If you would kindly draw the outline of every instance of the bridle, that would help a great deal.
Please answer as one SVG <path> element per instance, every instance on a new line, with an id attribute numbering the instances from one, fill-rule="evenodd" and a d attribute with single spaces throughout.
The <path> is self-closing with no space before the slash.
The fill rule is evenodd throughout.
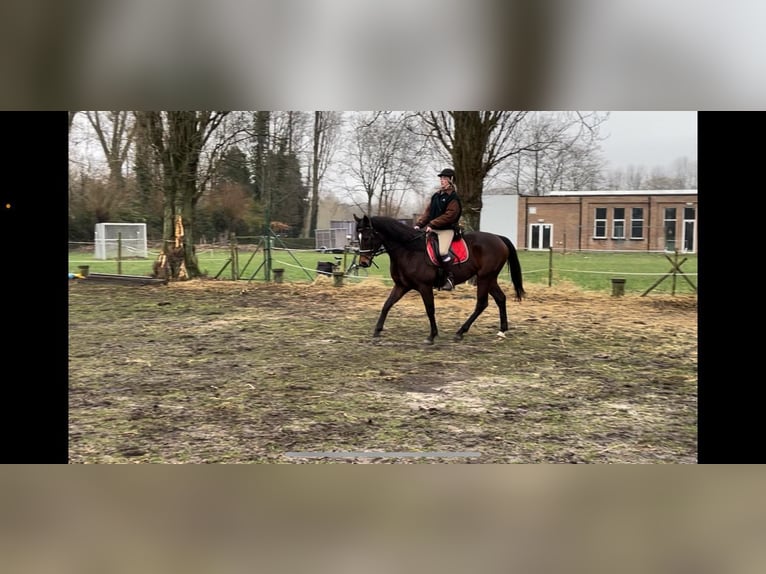
<path id="1" fill-rule="evenodd" d="M 374 238 L 380 242 L 379 246 L 375 249 L 362 249 L 362 232 L 360 231 L 358 235 L 359 243 L 359 251 L 360 259 L 363 254 L 369 258 L 369 263 L 372 263 L 374 257 L 386 251 L 385 247 L 382 241 L 374 228 L 371 225 L 369 228 L 365 228 L 365 230 L 369 230 Z"/>

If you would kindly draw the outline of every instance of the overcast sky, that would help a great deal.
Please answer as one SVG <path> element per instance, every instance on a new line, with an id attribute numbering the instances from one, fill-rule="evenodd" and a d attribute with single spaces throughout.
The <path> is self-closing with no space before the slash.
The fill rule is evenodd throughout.
<path id="1" fill-rule="evenodd" d="M 602 134 L 609 136 L 601 145 L 605 159 L 609 162 L 609 170 L 630 165 L 638 166 L 642 165 L 648 168 L 668 166 L 678 158 L 685 156 L 691 161 L 697 161 L 697 111 L 611 111 L 609 121 L 602 128 Z"/>

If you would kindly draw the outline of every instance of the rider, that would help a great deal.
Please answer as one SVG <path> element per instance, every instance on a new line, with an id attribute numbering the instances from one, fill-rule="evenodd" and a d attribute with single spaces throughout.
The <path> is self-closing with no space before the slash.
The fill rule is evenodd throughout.
<path id="1" fill-rule="evenodd" d="M 415 230 L 425 226 L 426 233 L 435 233 L 438 238 L 439 254 L 442 259 L 442 265 L 445 270 L 447 279 L 441 288 L 448 291 L 453 289 L 454 279 L 449 249 L 456 230 L 457 230 L 462 210 L 461 202 L 457 194 L 455 183 L 455 173 L 453 169 L 447 168 L 439 172 L 440 184 L 440 189 L 432 195 L 430 202 L 415 223 Z"/>

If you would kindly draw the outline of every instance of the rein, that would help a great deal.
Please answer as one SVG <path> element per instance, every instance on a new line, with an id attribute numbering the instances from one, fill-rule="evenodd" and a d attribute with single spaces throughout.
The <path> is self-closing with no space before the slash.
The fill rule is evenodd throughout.
<path id="1" fill-rule="evenodd" d="M 371 249 L 359 249 L 359 254 L 369 254 L 371 262 L 373 258 L 378 255 L 386 252 L 385 246 L 377 230 L 372 226 L 370 228 L 375 236 L 381 241 L 381 245 L 375 250 Z M 418 233 L 409 239 L 403 240 L 406 244 L 414 241 L 424 239 L 422 238 L 428 234 L 424 231 L 418 231 Z"/>

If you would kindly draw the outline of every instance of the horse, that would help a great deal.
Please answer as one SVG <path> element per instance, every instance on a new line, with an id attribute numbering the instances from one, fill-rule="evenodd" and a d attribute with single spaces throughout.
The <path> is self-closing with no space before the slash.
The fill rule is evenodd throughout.
<path id="1" fill-rule="evenodd" d="M 427 251 L 427 232 L 414 229 L 391 217 L 365 215 L 361 218 L 354 215 L 359 243 L 359 266 L 370 267 L 375 256 L 385 251 L 390 259 L 390 275 L 394 284 L 382 308 L 373 333 L 374 338 L 380 337 L 387 316 L 392 306 L 413 289 L 420 293 L 430 324 L 430 333 L 426 342 L 432 345 L 438 333 L 435 317 L 434 290 L 441 275 L 440 270 L 431 260 Z M 508 326 L 505 294 L 498 284 L 498 276 L 507 263 L 515 292 L 515 300 L 520 302 L 526 294 L 523 287 L 521 267 L 515 247 L 507 237 L 487 232 L 473 231 L 461 233 L 468 251 L 465 261 L 455 260 L 452 265 L 455 286 L 475 277 L 476 290 L 476 304 L 473 312 L 454 335 L 454 341 L 460 341 L 474 322 L 488 306 L 488 295 L 492 296 L 499 310 L 500 328 L 498 335 L 504 337 Z"/>

